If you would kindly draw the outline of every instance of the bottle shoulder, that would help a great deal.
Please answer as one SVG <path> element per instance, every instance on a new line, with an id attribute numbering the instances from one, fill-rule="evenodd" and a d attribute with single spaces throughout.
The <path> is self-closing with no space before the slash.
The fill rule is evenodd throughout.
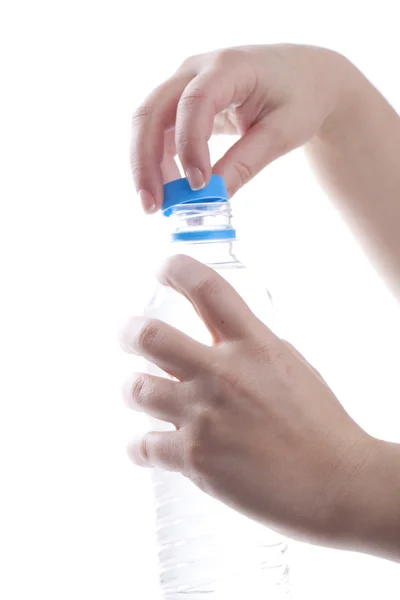
<path id="1" fill-rule="evenodd" d="M 272 325 L 272 302 L 270 293 L 259 278 L 241 263 L 236 263 L 230 267 L 225 266 L 218 268 L 215 264 L 212 268 L 227 281 L 242 298 L 256 316 L 267 325 Z M 183 296 L 174 290 L 156 283 L 152 297 L 145 311 L 146 316 L 162 320 L 190 334 L 193 328 L 191 321 L 200 321 L 197 313 L 191 303 Z M 204 339 L 204 331 L 202 327 L 202 335 Z"/>

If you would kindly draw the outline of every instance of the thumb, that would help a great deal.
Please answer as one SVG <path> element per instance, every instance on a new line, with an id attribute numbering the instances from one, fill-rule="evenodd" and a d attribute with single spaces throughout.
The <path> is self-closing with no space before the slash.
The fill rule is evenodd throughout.
<path id="1" fill-rule="evenodd" d="M 266 166 L 271 162 L 298 146 L 291 139 L 288 125 L 280 112 L 274 112 L 269 119 L 257 123 L 250 127 L 246 132 L 226 153 L 214 166 L 213 172 L 223 177 L 226 183 L 229 195 L 233 196 L 239 189 L 253 178 Z"/>

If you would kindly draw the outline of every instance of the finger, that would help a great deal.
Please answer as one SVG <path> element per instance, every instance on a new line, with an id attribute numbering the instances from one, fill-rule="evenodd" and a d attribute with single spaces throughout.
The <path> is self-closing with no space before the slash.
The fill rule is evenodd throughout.
<path id="1" fill-rule="evenodd" d="M 189 257 L 177 255 L 169 259 L 159 276 L 162 283 L 171 287 L 186 297 L 192 304 L 206 325 L 216 342 L 226 339 L 241 339 L 259 331 L 261 322 L 251 311 L 244 301 L 229 283 L 212 269 Z M 275 339 L 275 335 L 266 328 L 270 335 Z"/>
<path id="2" fill-rule="evenodd" d="M 164 153 L 162 161 L 161 166 L 162 175 L 164 184 L 180 178 L 181 177 L 179 169 L 177 164 L 175 160 L 176 153 L 175 138 L 175 128 L 172 128 L 166 132 L 164 138 Z"/>
<path id="3" fill-rule="evenodd" d="M 183 91 L 190 80 L 195 74 L 191 73 L 185 73 L 173 77 L 157 88 L 134 114 L 132 120 L 131 151 L 131 168 L 136 189 L 139 193 L 145 212 L 153 212 L 160 208 L 163 200 L 163 180 L 161 166 L 164 154 L 164 132 L 174 125 L 177 105 Z"/>
<path id="4" fill-rule="evenodd" d="M 219 113 L 215 116 L 214 121 L 212 133 L 214 135 L 237 135 L 239 134 L 235 111 L 235 106 L 230 106 Z"/>
<path id="5" fill-rule="evenodd" d="M 275 113 L 271 119 L 253 125 L 226 153 L 214 166 L 213 172 L 223 177 L 230 197 L 249 181 L 271 162 L 294 148 L 295 144 L 291 144 L 291 137 L 288 131 L 288 125 L 279 113 Z"/>
<path id="6" fill-rule="evenodd" d="M 122 347 L 126 352 L 140 355 L 157 365 L 161 369 L 182 381 L 191 379 L 197 374 L 202 365 L 206 365 L 209 348 L 197 342 L 177 329 L 159 320 L 140 317 L 132 317 L 120 334 L 120 342 Z"/>
<path id="7" fill-rule="evenodd" d="M 177 427 L 182 426 L 187 419 L 191 408 L 188 397 L 187 388 L 184 383 L 180 383 L 166 378 L 153 376 L 146 374 L 136 374 L 127 380 L 123 389 L 123 396 L 127 406 L 135 410 L 142 411 L 149 415 L 158 419 L 172 423 Z"/>
<path id="8" fill-rule="evenodd" d="M 211 175 L 211 166 L 208 142 L 212 134 L 215 116 L 230 105 L 243 103 L 254 87 L 252 72 L 235 63 L 225 63 L 221 62 L 215 64 L 214 68 L 203 71 L 188 83 L 179 101 L 176 117 L 176 145 L 179 158 L 192 189 L 200 189 L 208 182 Z"/>
<path id="9" fill-rule="evenodd" d="M 182 436 L 179 431 L 169 431 L 165 432 L 150 432 L 133 440 L 127 447 L 127 454 L 134 464 L 145 467 L 157 467 L 171 471 L 183 471 L 184 467 L 184 457 Z"/>

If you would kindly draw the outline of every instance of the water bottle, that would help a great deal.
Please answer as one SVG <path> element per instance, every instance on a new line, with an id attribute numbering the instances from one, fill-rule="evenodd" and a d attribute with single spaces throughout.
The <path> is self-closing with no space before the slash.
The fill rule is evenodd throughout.
<path id="1" fill-rule="evenodd" d="M 155 498 L 161 593 L 163 600 L 237 600 L 290 600 L 286 541 L 282 536 L 240 514 L 203 492 L 181 474 L 154 469 L 153 473 Z M 256 315 L 269 325 L 271 321 L 271 298 L 256 277 L 252 277 L 235 255 L 236 232 L 232 224 L 231 208 L 223 179 L 213 175 L 209 184 L 200 191 L 192 191 L 186 179 L 181 179 L 165 184 L 163 214 L 171 229 L 170 253 L 189 255 L 210 266 L 223 276 L 242 296 Z M 146 311 L 146 315 L 163 320 L 201 342 L 211 344 L 211 336 L 188 300 L 169 288 L 159 285 Z M 151 428 L 160 430 L 173 429 L 172 425 L 151 418 Z M 146 363 L 146 371 L 154 375 L 170 377 L 153 364 Z"/>

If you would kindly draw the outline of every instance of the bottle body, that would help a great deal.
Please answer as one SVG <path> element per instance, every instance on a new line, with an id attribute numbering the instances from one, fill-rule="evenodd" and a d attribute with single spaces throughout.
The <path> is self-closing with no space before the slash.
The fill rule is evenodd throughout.
<path id="1" fill-rule="evenodd" d="M 164 600 L 200 600 L 206 593 L 208 598 L 217 600 L 281 600 L 290 598 L 286 541 L 278 534 L 238 513 L 202 492 L 188 479 L 178 473 L 164 472 L 155 468 L 153 474 L 157 516 L 157 533 L 159 548 L 160 581 Z M 233 240 L 219 240 L 210 242 L 172 244 L 171 252 L 188 254 L 212 267 L 226 279 L 239 293 L 257 316 L 267 324 L 271 323 L 272 309 L 269 294 L 236 258 Z M 146 311 L 147 315 L 164 321 L 203 343 L 211 344 L 211 336 L 188 300 L 169 288 L 158 286 L 156 293 Z M 152 419 L 152 429 L 168 429 L 174 426 Z M 148 372 L 160 376 L 168 376 L 155 366 L 147 363 Z"/>

